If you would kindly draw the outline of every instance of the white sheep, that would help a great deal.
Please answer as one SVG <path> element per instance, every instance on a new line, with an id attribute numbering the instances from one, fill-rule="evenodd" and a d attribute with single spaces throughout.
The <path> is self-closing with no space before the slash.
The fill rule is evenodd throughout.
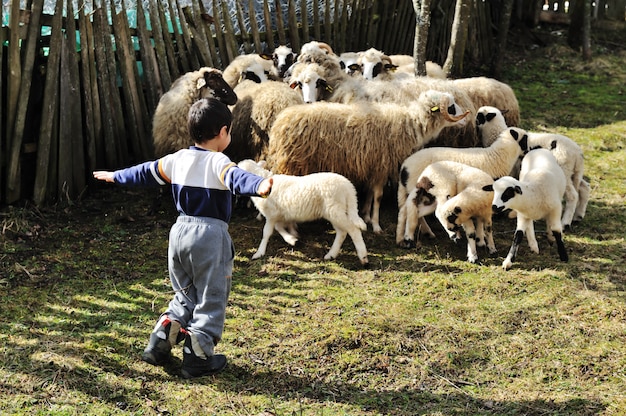
<path id="1" fill-rule="evenodd" d="M 556 241 L 560 261 L 568 262 L 568 254 L 562 239 L 562 227 L 561 222 L 562 200 L 565 191 L 566 181 L 565 175 L 550 150 L 540 148 L 531 151 L 523 157 L 519 180 L 509 176 L 502 177 L 494 182 L 492 186 L 487 186 L 483 189 L 488 192 L 493 192 L 493 211 L 498 213 L 508 209 L 517 211 L 517 223 L 514 238 L 509 253 L 501 265 L 505 270 L 509 269 L 516 257 L 519 245 L 525 233 L 531 251 L 539 254 L 539 250 L 534 231 L 534 220 L 545 220 L 548 240 L 552 243 Z"/>
<path id="2" fill-rule="evenodd" d="M 409 75 L 413 75 L 415 70 L 415 60 L 413 56 L 407 55 L 387 55 L 381 51 L 374 48 L 371 48 L 366 51 L 360 53 L 359 59 L 357 62 L 361 67 L 361 71 L 364 77 L 369 80 L 377 79 L 388 80 Z M 427 76 L 440 79 L 447 79 L 446 75 L 441 66 L 431 61 L 425 61 Z"/>
<path id="3" fill-rule="evenodd" d="M 268 76 L 273 67 L 273 62 L 270 55 L 252 53 L 238 56 L 231 61 L 223 71 L 223 78 L 233 89 L 243 80 L 248 79 L 258 83 L 268 81 Z"/>
<path id="4" fill-rule="evenodd" d="M 198 70 L 186 73 L 173 82 L 170 88 L 160 99 L 153 117 L 153 137 L 155 156 L 160 157 L 192 145 L 188 132 L 187 123 L 189 109 L 194 102 L 201 98 L 214 97 L 228 105 L 236 104 L 237 97 L 233 90 L 225 81 L 220 70 L 209 67 L 204 67 Z"/>
<path id="5" fill-rule="evenodd" d="M 493 239 L 491 214 L 492 196 L 481 190 L 484 186 L 493 184 L 493 180 L 490 175 L 479 169 L 461 163 L 449 161 L 442 161 L 433 163 L 426 167 L 420 176 L 415 187 L 409 195 L 406 202 L 407 222 L 404 238 L 405 247 L 415 247 L 414 237 L 419 218 L 434 212 L 437 218 L 453 240 L 458 240 L 460 235 L 459 231 L 461 227 L 465 230 L 468 246 L 468 261 L 474 262 L 478 259 L 476 246 L 482 247 L 486 245 L 492 255 L 496 250 Z M 476 219 L 476 227 L 472 221 Z"/>
<path id="6" fill-rule="evenodd" d="M 360 76 L 360 66 L 358 63 L 359 56 L 359 52 L 344 52 L 339 55 L 340 65 L 341 69 L 345 71 L 349 75 L 354 75 L 358 73 Z"/>
<path id="7" fill-rule="evenodd" d="M 347 235 L 352 239 L 360 262 L 364 265 L 368 263 L 367 251 L 361 232 L 368 227 L 359 216 L 356 190 L 349 180 L 337 173 L 323 172 L 300 176 L 274 174 L 263 167 L 263 162 L 258 163 L 248 159 L 238 163 L 240 168 L 264 177 L 273 177 L 272 193 L 266 198 L 252 197 L 253 203 L 266 220 L 263 230 L 263 236 L 260 244 L 252 259 L 257 259 L 265 255 L 268 242 L 275 228 L 285 241 L 292 246 L 297 242 L 298 237 L 293 228 L 294 223 L 313 221 L 323 218 L 331 223 L 336 233 L 332 246 L 323 259 L 327 260 L 336 258 Z"/>
<path id="8" fill-rule="evenodd" d="M 269 140 L 269 132 L 278 114 L 287 107 L 304 103 L 301 94 L 291 88 L 284 82 L 271 80 L 261 83 L 257 83 L 247 80 L 237 85 L 234 90 L 238 98 L 237 103 L 231 108 L 233 116 L 231 135 L 231 142 L 224 152 L 235 162 L 245 159 L 251 159 L 258 160 L 266 158 Z"/>
<path id="9" fill-rule="evenodd" d="M 484 77 L 471 77 L 452 80 L 453 84 L 467 93 L 477 109 L 483 106 L 492 106 L 503 110 L 507 126 L 512 127 L 518 126 L 520 122 L 520 113 L 519 104 L 513 89 L 507 84 L 492 78 Z"/>
<path id="10" fill-rule="evenodd" d="M 431 90 L 421 94 L 418 100 L 403 106 L 392 104 L 357 102 L 348 105 L 322 102 L 289 107 L 279 114 L 270 132 L 268 164 L 274 172 L 295 175 L 301 175 L 322 171 L 332 171 L 343 175 L 359 186 L 364 185 L 369 192 L 364 205 L 365 220 L 371 222 L 375 233 L 383 232 L 379 224 L 379 209 L 384 187 L 389 178 L 394 178 L 400 163 L 416 149 L 420 148 L 438 135 L 444 127 L 463 123 L 468 113 L 461 110 L 451 94 Z"/>
<path id="11" fill-rule="evenodd" d="M 562 225 L 565 230 L 574 221 L 579 221 L 584 218 L 589 198 L 590 188 L 589 182 L 584 179 L 584 156 L 581 147 L 569 137 L 560 134 L 550 133 L 528 132 L 528 138 L 523 147 L 524 152 L 539 147 L 550 150 L 563 170 L 566 177 L 565 204 L 563 212 Z M 498 108 L 490 106 L 484 106 L 478 109 L 476 120 L 476 125 L 483 145 L 487 145 L 500 132 L 507 128 L 506 121 L 502 113 Z M 511 176 L 517 176 L 519 171 L 519 162 L 511 172 Z"/>
<path id="12" fill-rule="evenodd" d="M 405 203 L 409 194 L 416 185 L 418 179 L 426 167 L 432 163 L 444 160 L 454 161 L 478 168 L 484 171 L 493 178 L 501 177 L 509 174 L 513 166 L 522 152 L 520 144 L 524 142 L 526 134 L 524 130 L 516 128 L 510 128 L 501 133 L 500 137 L 490 146 L 486 148 L 470 148 L 432 147 L 419 150 L 404 160 L 400 168 L 397 198 L 399 212 L 396 233 L 396 243 L 401 246 L 405 244 L 404 239 L 407 218 L 406 207 Z M 433 238 L 434 234 L 424 219 L 420 217 L 420 224 L 423 231 Z"/>
<path id="13" fill-rule="evenodd" d="M 285 45 L 279 45 L 274 51 L 271 56 L 273 64 L 271 71 L 272 76 L 277 80 L 284 80 L 289 69 L 294 63 L 297 57 L 297 53 L 293 52 L 292 48 Z"/>

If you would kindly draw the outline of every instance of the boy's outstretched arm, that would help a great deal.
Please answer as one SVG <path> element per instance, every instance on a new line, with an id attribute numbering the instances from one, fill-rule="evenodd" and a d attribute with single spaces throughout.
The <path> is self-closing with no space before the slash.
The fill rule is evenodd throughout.
<path id="1" fill-rule="evenodd" d="M 94 171 L 93 174 L 94 178 L 98 180 L 106 181 L 107 182 L 114 183 L 114 172 L 106 171 Z"/>

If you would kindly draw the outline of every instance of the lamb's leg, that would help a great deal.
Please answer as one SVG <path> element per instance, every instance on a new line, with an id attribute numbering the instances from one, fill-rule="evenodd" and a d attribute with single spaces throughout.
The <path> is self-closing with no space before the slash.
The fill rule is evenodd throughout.
<path id="1" fill-rule="evenodd" d="M 383 233 L 379 223 L 380 205 L 382 199 L 383 191 L 384 184 L 378 184 L 373 187 L 373 194 L 372 215 L 371 222 L 373 229 L 374 233 L 379 234 Z"/>
<path id="2" fill-rule="evenodd" d="M 525 230 L 527 241 L 530 249 L 535 253 L 539 254 L 539 249 L 534 230 L 534 225 L 533 220 L 522 216 L 519 212 L 518 214 L 517 229 L 521 229 Z M 522 217 L 522 219 L 519 218 Z"/>
<path id="3" fill-rule="evenodd" d="M 576 189 L 569 179 L 565 190 L 564 197 L 565 201 L 564 208 L 561 221 L 562 229 L 567 229 L 571 225 L 575 210 L 578 204 L 579 195 Z"/>
<path id="4" fill-rule="evenodd" d="M 562 231 L 561 224 L 558 218 L 558 214 L 548 218 L 546 221 L 546 226 L 548 233 L 552 235 L 552 239 L 556 242 L 560 260 L 566 262 L 569 260 L 567 251 L 565 248 L 562 238 Z"/>
<path id="5" fill-rule="evenodd" d="M 287 226 L 288 232 L 297 239 L 299 238 L 299 234 L 297 224 L 296 222 L 289 222 Z"/>
<path id="6" fill-rule="evenodd" d="M 553 231 L 555 238 L 559 255 L 561 261 L 566 262 L 568 262 L 569 259 L 568 254 L 563 242 L 561 233 L 556 231 Z"/>
<path id="7" fill-rule="evenodd" d="M 263 229 L 263 236 L 259 246 L 256 253 L 252 257 L 252 259 L 257 259 L 265 255 L 266 250 L 269 239 L 274 232 L 275 224 L 272 220 L 267 219 Z"/>
<path id="8" fill-rule="evenodd" d="M 347 231 L 352 240 L 356 250 L 357 255 L 362 265 L 368 264 L 367 250 L 362 236 L 361 230 L 356 227 L 351 228 Z"/>
<path id="9" fill-rule="evenodd" d="M 485 236 L 485 229 L 484 222 L 482 218 L 478 217 L 476 220 L 476 243 L 477 247 L 483 247 L 486 245 Z"/>
<path id="10" fill-rule="evenodd" d="M 472 220 L 471 219 L 462 224 L 462 226 L 466 234 L 467 244 L 467 258 L 470 263 L 475 263 L 478 259 L 476 244 L 477 236 L 477 231 Z"/>
<path id="11" fill-rule="evenodd" d="M 589 182 L 588 182 L 583 179 L 580 182 L 578 189 L 578 194 L 579 196 L 578 201 L 574 215 L 573 221 L 580 221 L 584 218 L 590 194 L 590 186 Z"/>
<path id="12" fill-rule="evenodd" d="M 275 228 L 286 242 L 292 246 L 295 245 L 298 239 L 297 235 L 292 234 L 289 229 L 292 228 L 292 223 L 286 223 L 278 222 L 275 224 Z"/>
<path id="13" fill-rule="evenodd" d="M 515 260 L 519 246 L 522 240 L 524 235 L 524 231 L 518 228 L 515 232 L 514 238 L 508 254 L 502 264 L 503 269 L 508 270 L 512 266 L 512 262 Z"/>
<path id="14" fill-rule="evenodd" d="M 361 216 L 366 223 L 371 223 L 372 209 L 372 203 L 374 195 L 372 188 L 368 188 L 364 200 L 363 204 L 361 208 Z"/>
<path id="15" fill-rule="evenodd" d="M 407 195 L 406 188 L 400 182 L 398 185 L 397 197 L 398 207 L 398 215 L 396 233 L 396 244 L 402 247 L 402 242 L 403 244 L 407 218 L 406 215 L 406 207 L 405 207 L 408 194 Z"/>
<path id="16" fill-rule="evenodd" d="M 493 228 L 492 221 L 491 217 L 483 220 L 484 227 L 487 246 L 489 253 L 492 254 L 496 253 L 497 251 L 494 240 L 493 235 Z"/>
<path id="17" fill-rule="evenodd" d="M 325 260 L 335 259 L 338 255 L 340 251 L 342 245 L 347 235 L 346 231 L 337 227 L 333 225 L 335 229 L 336 235 L 333 243 L 328 253 L 324 257 Z"/>

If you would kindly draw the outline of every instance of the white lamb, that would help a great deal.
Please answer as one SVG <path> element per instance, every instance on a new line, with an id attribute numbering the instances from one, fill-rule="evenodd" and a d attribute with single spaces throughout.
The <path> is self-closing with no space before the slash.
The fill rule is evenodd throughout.
<path id="1" fill-rule="evenodd" d="M 228 105 L 236 104 L 237 97 L 232 88 L 226 83 L 220 70 L 209 67 L 204 67 L 198 70 L 186 73 L 177 79 L 160 99 L 153 117 L 153 136 L 155 153 L 157 157 L 185 148 L 192 144 L 188 134 L 187 121 L 189 109 L 194 102 L 201 98 L 214 97 Z"/>
<path id="2" fill-rule="evenodd" d="M 516 128 L 510 128 L 501 133 L 500 137 L 490 146 L 486 148 L 470 148 L 432 147 L 419 150 L 404 160 L 400 169 L 397 198 L 399 211 L 396 235 L 396 243 L 400 246 L 404 245 L 404 239 L 407 217 L 405 203 L 409 194 L 416 185 L 418 179 L 426 167 L 432 163 L 444 160 L 454 161 L 478 168 L 484 171 L 493 178 L 498 178 L 509 174 L 513 166 L 522 152 L 522 148 L 518 142 L 523 143 L 527 134 L 524 130 Z M 424 219 L 420 217 L 420 224 L 424 232 L 434 238 L 434 234 Z"/>
<path id="3" fill-rule="evenodd" d="M 565 206 L 563 211 L 562 224 L 564 229 L 570 227 L 573 221 L 581 221 L 585 215 L 590 193 L 590 184 L 583 178 L 584 170 L 584 156 L 581 147 L 569 137 L 559 134 L 550 133 L 528 132 L 528 140 L 523 145 L 522 151 L 526 152 L 538 147 L 550 150 L 563 170 L 566 177 Z M 506 122 L 501 112 L 498 108 L 490 106 L 484 106 L 478 109 L 476 120 L 476 125 L 483 145 L 488 145 L 494 137 L 507 128 Z M 519 171 L 519 162 L 511 172 L 511 176 L 517 176 Z"/>
<path id="4" fill-rule="evenodd" d="M 263 230 L 263 236 L 257 251 L 252 258 L 257 259 L 265 255 L 269 239 L 275 228 L 289 245 L 295 245 L 298 238 L 293 225 L 299 222 L 313 221 L 323 218 L 329 221 L 335 230 L 336 235 L 331 248 L 324 258 L 327 260 L 336 258 L 347 235 L 352 239 L 360 262 L 364 265 L 368 263 L 367 251 L 361 231 L 366 229 L 366 224 L 358 215 L 357 195 L 354 187 L 348 179 L 336 173 L 323 172 L 302 176 L 274 175 L 268 170 L 263 168 L 264 164 L 247 159 L 238 163 L 240 168 L 264 177 L 272 176 L 274 181 L 271 194 L 267 198 L 251 197 L 253 203 L 266 220 Z"/>
<path id="5" fill-rule="evenodd" d="M 223 71 L 223 78 L 233 89 L 242 81 L 246 79 L 259 83 L 264 82 L 268 80 L 268 76 L 273 67 L 273 62 L 270 55 L 252 53 L 248 54 L 240 55 L 233 59 Z"/>
<path id="6" fill-rule="evenodd" d="M 562 200 L 566 185 L 565 175 L 552 154 L 549 150 L 539 148 L 529 152 L 523 159 L 519 180 L 509 176 L 502 177 L 489 186 L 482 188 L 488 192 L 493 191 L 493 211 L 497 213 L 509 209 L 515 210 L 517 214 L 517 223 L 514 238 L 509 252 L 502 265 L 505 270 L 509 269 L 515 259 L 520 243 L 525 233 L 531 251 L 539 253 L 538 245 L 535 237 L 533 221 L 542 219 L 546 221 L 547 236 L 550 243 L 556 241 L 560 261 L 568 262 L 568 254 L 562 240 L 562 226 L 561 222 Z"/>
<path id="7" fill-rule="evenodd" d="M 417 183 L 416 188 L 412 190 L 406 202 L 407 216 L 407 222 L 404 241 L 405 246 L 410 247 L 415 245 L 413 240 L 418 220 L 434 211 L 436 216 L 450 237 L 456 241 L 460 238 L 460 228 L 464 229 L 467 240 L 467 260 L 473 263 L 478 260 L 476 246 L 486 246 L 491 254 L 496 252 L 492 231 L 492 216 L 491 212 L 492 196 L 483 191 L 483 187 L 494 183 L 490 175 L 479 169 L 461 163 L 449 161 L 440 161 L 429 165 L 422 173 Z"/>
<path id="8" fill-rule="evenodd" d="M 272 76 L 277 80 L 284 80 L 289 69 L 294 63 L 297 57 L 297 54 L 293 52 L 292 48 L 285 45 L 279 45 L 274 51 L 271 56 L 273 64 L 271 71 Z"/>

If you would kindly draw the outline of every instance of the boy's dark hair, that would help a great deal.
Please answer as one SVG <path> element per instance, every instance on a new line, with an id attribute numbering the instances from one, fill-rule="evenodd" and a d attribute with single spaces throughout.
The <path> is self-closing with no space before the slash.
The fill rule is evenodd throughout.
<path id="1" fill-rule="evenodd" d="M 191 139 L 196 143 L 202 143 L 212 139 L 219 134 L 222 127 L 226 126 L 229 131 L 230 129 L 233 117 L 229 108 L 219 100 L 214 98 L 202 98 L 194 103 L 190 108 L 188 115 L 188 129 Z"/>

